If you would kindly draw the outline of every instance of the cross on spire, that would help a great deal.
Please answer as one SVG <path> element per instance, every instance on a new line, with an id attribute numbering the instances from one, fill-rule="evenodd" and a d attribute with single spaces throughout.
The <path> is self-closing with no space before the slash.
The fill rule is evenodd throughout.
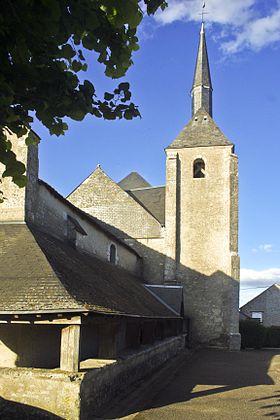
<path id="1" fill-rule="evenodd" d="M 206 6 L 206 4 L 207 3 L 203 2 L 202 7 L 202 12 L 200 14 L 202 18 L 202 23 L 204 23 L 204 16 L 209 13 L 204 10 Z"/>

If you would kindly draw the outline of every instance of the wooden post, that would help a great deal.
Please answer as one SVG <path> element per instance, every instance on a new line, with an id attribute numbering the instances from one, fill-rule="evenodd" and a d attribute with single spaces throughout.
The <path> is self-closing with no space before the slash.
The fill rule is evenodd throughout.
<path id="1" fill-rule="evenodd" d="M 61 338 L 60 361 L 60 368 L 61 370 L 78 372 L 79 368 L 80 344 L 80 325 L 70 325 L 62 328 L 61 333 Z"/>

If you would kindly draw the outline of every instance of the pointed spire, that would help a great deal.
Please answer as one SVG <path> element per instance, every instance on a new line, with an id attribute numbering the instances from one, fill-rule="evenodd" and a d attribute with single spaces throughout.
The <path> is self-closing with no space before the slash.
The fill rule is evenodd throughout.
<path id="1" fill-rule="evenodd" d="M 204 108 L 209 114 L 212 118 L 212 87 L 209 64 L 206 43 L 204 27 L 204 22 L 202 22 L 200 34 L 200 39 L 197 57 L 195 70 L 192 89 L 191 91 L 192 99 L 192 115 L 194 115 L 199 108 Z"/>

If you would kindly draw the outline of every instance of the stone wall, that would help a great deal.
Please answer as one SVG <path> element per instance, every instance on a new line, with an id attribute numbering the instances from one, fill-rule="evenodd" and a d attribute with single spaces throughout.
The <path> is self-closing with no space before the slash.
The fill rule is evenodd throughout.
<path id="1" fill-rule="evenodd" d="M 190 317 L 194 342 L 211 343 L 227 347 L 229 334 L 238 334 L 239 261 L 237 252 L 238 224 L 238 211 L 237 194 L 238 188 L 237 159 L 232 153 L 232 146 L 207 147 L 186 148 L 174 150 L 167 149 L 167 192 L 171 195 L 167 198 L 166 213 L 166 234 L 167 242 L 166 281 L 169 282 L 175 279 L 184 285 L 184 303 L 186 316 Z M 197 159 L 203 159 L 205 163 L 205 178 L 193 178 L 193 162 Z"/>
<path id="2" fill-rule="evenodd" d="M 240 308 L 242 312 L 246 315 L 250 317 L 252 316 L 252 312 L 262 312 L 263 318 L 263 324 L 265 327 L 274 326 L 280 326 L 280 286 L 274 285 L 262 293 Z"/>
<path id="3" fill-rule="evenodd" d="M 0 394 L 2 398 L 35 407 L 69 420 L 86 419 L 93 418 L 100 408 L 106 404 L 117 392 L 128 387 L 132 383 L 155 371 L 163 363 L 183 350 L 185 345 L 185 335 L 169 338 L 158 344 L 146 348 L 119 361 L 98 369 L 72 374 L 56 370 L 49 371 L 41 369 L 33 369 L 19 368 L 15 369 L 5 368 L 0 368 Z"/>
<path id="4" fill-rule="evenodd" d="M 67 235 L 67 217 L 70 216 L 77 221 L 88 235 L 83 235 L 77 231 L 76 247 L 82 251 L 91 254 L 108 261 L 109 259 L 110 248 L 111 244 L 115 245 L 117 250 L 116 259 L 118 265 L 135 274 L 139 274 L 139 258 L 136 254 L 109 235 L 100 228 L 95 226 L 84 218 L 80 217 L 78 213 L 62 201 L 56 198 L 54 194 L 43 184 L 39 184 L 38 203 L 34 223 L 47 232 L 60 239 L 66 239 Z"/>
<path id="5" fill-rule="evenodd" d="M 115 231 L 119 237 L 144 238 L 153 238 L 161 236 L 161 226 L 159 222 L 138 203 L 126 192 L 107 176 L 101 168 L 97 167 L 95 171 L 75 190 L 68 197 L 69 201 L 79 208 L 103 221 Z"/>
<path id="6" fill-rule="evenodd" d="M 165 236 L 164 238 L 165 231 L 162 227 L 162 237 L 158 238 L 154 238 L 132 239 L 125 239 L 126 244 L 127 243 L 141 255 L 143 262 L 142 275 L 145 281 L 149 283 L 156 284 L 162 284 L 164 277 L 165 255 Z"/>
<path id="7" fill-rule="evenodd" d="M 15 369 L 5 368 L 0 368 L 0 395 L 7 400 L 20 403 L 30 407 L 29 413 L 32 415 L 32 407 L 39 408 L 68 420 L 75 420 L 79 419 L 80 409 L 80 392 L 81 382 L 85 374 L 68 374 L 64 372 L 51 370 L 19 368 Z"/>
<path id="8" fill-rule="evenodd" d="M 27 169 L 28 184 L 27 188 L 20 188 L 12 182 L 12 178 L 8 177 L 2 178 L 2 182 L 0 185 L 0 190 L 3 191 L 3 195 L 5 199 L 3 203 L 1 203 L 0 221 L 5 222 L 21 222 L 27 220 L 33 220 L 34 203 L 36 199 L 37 191 L 38 167 L 38 146 L 34 145 L 27 147 L 25 143 L 26 136 L 19 138 L 13 134 L 8 134 L 8 137 L 12 144 L 12 149 L 16 155 L 18 160 L 22 162 L 26 165 Z M 0 164 L 0 178 L 5 169 L 4 165 Z"/>

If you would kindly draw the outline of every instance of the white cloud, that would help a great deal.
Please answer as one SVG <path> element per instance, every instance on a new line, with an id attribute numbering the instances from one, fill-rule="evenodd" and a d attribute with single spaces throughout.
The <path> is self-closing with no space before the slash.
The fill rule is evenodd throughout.
<path id="1" fill-rule="evenodd" d="M 225 8 L 226 0 L 208 0 L 206 6 L 206 20 L 213 23 L 228 24 L 241 25 L 248 20 L 251 14 L 250 8 L 255 2 L 255 0 L 228 0 Z M 162 12 L 158 12 L 156 16 L 157 23 L 166 24 L 181 20 L 187 20 L 200 21 L 201 19 L 202 1 L 198 0 L 168 0 L 168 7 Z"/>
<path id="2" fill-rule="evenodd" d="M 206 22 L 210 24 L 219 24 L 217 28 L 219 32 L 218 38 L 222 49 L 226 54 L 232 54 L 240 51 L 245 48 L 254 50 L 258 50 L 270 44 L 280 41 L 280 1 L 268 12 L 263 11 L 260 7 L 260 1 L 256 0 L 208 0 L 206 6 Z M 160 11 L 156 14 L 155 18 L 158 24 L 163 25 L 169 24 L 175 21 L 197 21 L 201 20 L 201 11 L 202 1 L 198 0 L 168 0 L 168 6 L 164 11 Z M 270 7 L 274 6 L 270 3 Z"/>
<path id="3" fill-rule="evenodd" d="M 254 50 L 258 50 L 270 44 L 272 44 L 280 40 L 280 8 L 268 16 L 263 17 L 252 21 L 248 23 L 236 37 L 235 39 L 224 43 L 223 46 L 224 51 L 231 53 L 237 52 L 246 47 Z"/>
<path id="4" fill-rule="evenodd" d="M 270 268 L 263 270 L 258 270 L 242 268 L 240 274 L 241 281 L 240 286 L 240 307 L 261 293 L 267 288 L 276 283 L 280 285 L 280 268 Z"/>
<path id="5" fill-rule="evenodd" d="M 257 248 L 253 248 L 252 251 L 253 252 L 255 253 L 261 251 L 261 252 L 265 252 L 268 253 L 273 251 L 273 245 L 271 244 L 260 244 Z"/>
<path id="6" fill-rule="evenodd" d="M 244 268 L 240 270 L 241 286 L 244 287 L 268 287 L 275 283 L 280 283 L 280 268 L 271 268 L 263 270 L 257 270 Z"/>

